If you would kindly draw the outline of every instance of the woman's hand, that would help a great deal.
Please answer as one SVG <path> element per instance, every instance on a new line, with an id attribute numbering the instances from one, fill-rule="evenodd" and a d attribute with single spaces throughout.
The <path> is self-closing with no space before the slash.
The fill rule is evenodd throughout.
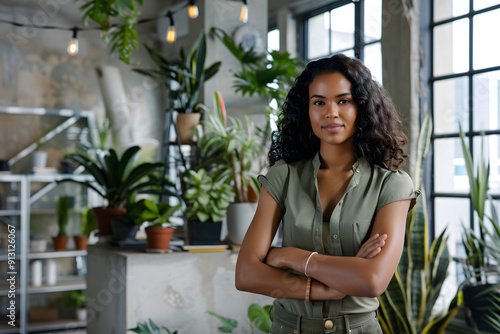
<path id="1" fill-rule="evenodd" d="M 373 258 L 380 253 L 382 248 L 385 244 L 385 240 L 387 239 L 387 234 L 384 234 L 380 236 L 376 234 L 371 237 L 364 243 L 363 243 L 355 257 L 359 257 L 367 259 L 371 259 Z"/>
<path id="2" fill-rule="evenodd" d="M 305 268 L 305 263 L 311 252 L 294 247 L 282 247 L 280 248 L 270 248 L 265 260 L 265 263 L 273 267 L 281 269 L 292 269 L 300 263 L 303 263 Z M 387 238 L 386 234 L 381 235 L 375 234 L 362 244 L 356 256 L 357 257 L 368 259 L 372 259 L 380 253 L 382 248 L 385 244 Z M 292 268 L 291 264 L 295 264 Z"/>

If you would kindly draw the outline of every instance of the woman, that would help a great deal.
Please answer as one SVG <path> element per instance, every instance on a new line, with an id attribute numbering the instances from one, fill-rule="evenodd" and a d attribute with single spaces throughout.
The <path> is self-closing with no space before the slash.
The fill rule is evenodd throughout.
<path id="1" fill-rule="evenodd" d="M 262 186 L 257 210 L 240 249 L 236 270 L 236 289 L 275 297 L 271 333 L 381 333 L 376 311 L 379 305 L 376 297 L 384 292 L 395 271 L 403 249 L 406 216 L 419 194 L 408 175 L 400 168 L 406 156 L 402 148 L 408 143 L 395 107 L 384 89 L 373 80 L 370 72 L 361 61 L 341 55 L 310 62 L 288 93 L 269 155 L 272 166 L 266 176 L 258 176 Z M 283 224 L 283 248 L 269 248 L 281 220 Z"/>

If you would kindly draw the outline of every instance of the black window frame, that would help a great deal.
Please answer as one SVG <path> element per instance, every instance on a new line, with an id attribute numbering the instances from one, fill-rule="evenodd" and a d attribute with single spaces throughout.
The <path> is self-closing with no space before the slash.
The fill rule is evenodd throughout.
<path id="1" fill-rule="evenodd" d="M 473 44 L 474 16 L 500 9 L 500 4 L 495 5 L 478 10 L 474 10 L 474 0 L 469 0 L 469 12 L 465 14 L 437 21 L 434 21 L 434 2 L 440 0 L 433 0 L 422 7 L 421 16 L 422 20 L 427 20 L 427 30 L 421 29 L 424 45 L 428 47 L 429 52 L 423 56 L 428 65 L 425 71 L 424 78 L 427 78 L 429 97 L 426 99 L 429 106 L 430 115 L 434 121 L 434 83 L 445 80 L 466 77 L 468 82 L 468 115 L 469 129 L 464 132 L 466 142 L 471 152 L 474 157 L 474 138 L 478 138 L 482 135 L 500 135 L 500 129 L 479 131 L 474 131 L 474 84 L 473 79 L 475 75 L 496 71 L 500 71 L 500 65 L 486 68 L 476 69 L 473 68 Z M 469 19 L 469 48 L 468 50 L 469 62 L 468 70 L 464 72 L 434 76 L 434 29 L 445 24 L 448 24 L 461 19 Z M 444 198 L 455 198 L 468 199 L 469 205 L 469 227 L 475 230 L 474 215 L 474 208 L 469 193 L 457 193 L 439 192 L 435 191 L 434 178 L 435 180 L 434 153 L 435 141 L 441 139 L 456 139 L 460 138 L 459 133 L 435 134 L 433 129 L 431 137 L 431 146 L 430 155 L 426 164 L 425 177 L 425 187 L 430 190 L 428 197 L 428 202 L 430 230 L 432 239 L 436 237 L 436 215 L 435 204 L 437 199 Z M 492 199 L 496 200 L 500 200 L 500 194 L 490 194 Z M 421 118 L 425 117 L 422 113 Z"/>
<path id="2" fill-rule="evenodd" d="M 355 57 L 356 57 L 364 61 L 364 48 L 372 44 L 381 43 L 381 39 L 374 40 L 369 42 L 365 42 L 364 23 L 364 18 L 365 14 L 364 5 L 366 0 L 352 1 L 354 0 L 336 0 L 338 1 L 333 1 L 329 4 L 307 12 L 297 16 L 298 30 L 299 35 L 298 50 L 300 58 L 309 61 L 316 59 L 314 58 L 308 58 L 307 50 L 308 40 L 308 20 L 313 17 L 351 3 L 354 4 L 354 23 L 355 27 L 354 46 L 355 47 L 335 52 L 338 53 L 353 49 Z M 331 36 L 329 39 L 329 50 L 331 50 Z M 328 56 L 327 54 L 320 57 Z"/>

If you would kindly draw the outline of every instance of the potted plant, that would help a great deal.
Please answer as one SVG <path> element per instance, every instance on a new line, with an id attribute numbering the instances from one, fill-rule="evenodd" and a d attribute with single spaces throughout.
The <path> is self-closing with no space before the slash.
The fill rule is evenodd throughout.
<path id="1" fill-rule="evenodd" d="M 234 188 L 224 180 L 224 174 L 216 174 L 211 177 L 203 167 L 197 170 L 189 170 L 183 178 L 186 189 L 183 195 L 186 205 L 186 209 L 185 214 L 188 221 L 188 231 L 189 243 L 192 245 L 207 245 L 220 244 L 220 239 L 222 223 L 222 219 L 225 217 L 226 211 L 235 196 Z"/>
<path id="2" fill-rule="evenodd" d="M 155 203 L 154 201 L 147 199 L 143 199 L 139 201 L 141 207 L 143 204 L 143 209 L 137 221 L 148 222 L 149 226 L 145 228 L 147 239 L 149 249 L 156 250 L 167 250 L 169 247 L 170 240 L 174 231 L 174 229 L 177 225 L 171 221 L 171 218 L 178 209 L 181 208 L 181 203 L 174 205 L 172 205 L 167 202 L 161 202 Z"/>
<path id="3" fill-rule="evenodd" d="M 146 69 L 134 68 L 133 70 L 144 75 L 151 77 L 165 84 L 168 92 L 168 96 L 172 104 L 173 109 L 178 112 L 176 127 L 181 143 L 192 143 L 195 132 L 195 128 L 199 123 L 201 112 L 199 100 L 200 91 L 203 86 L 204 82 L 212 78 L 218 71 L 221 65 L 220 61 L 214 63 L 205 68 L 207 50 L 205 33 L 201 32 L 187 56 L 181 51 L 176 62 L 170 62 L 161 54 L 149 46 L 145 45 L 150 57 L 157 64 L 157 69 Z"/>
<path id="4" fill-rule="evenodd" d="M 482 155 L 478 164 L 476 172 L 474 172 L 474 162 L 470 151 L 464 140 L 465 136 L 460 126 L 460 137 L 463 154 L 470 187 L 470 195 L 479 223 L 479 234 L 468 227 L 464 227 L 462 241 L 466 254 L 466 259 L 457 259 L 462 265 L 465 279 L 460 288 L 459 294 L 468 315 L 468 321 L 480 330 L 495 332 L 500 332 L 500 293 L 500 285 L 499 281 L 500 275 L 500 222 L 492 200 L 490 197 L 490 216 L 486 216 L 486 203 L 488 196 L 489 185 L 490 165 Z"/>
<path id="5" fill-rule="evenodd" d="M 81 224 L 79 234 L 73 236 L 75 244 L 75 248 L 78 250 L 86 250 L 88 244 L 89 238 L 92 232 L 93 231 L 98 229 L 97 222 L 92 210 L 85 208 L 81 214 Z"/>
<path id="6" fill-rule="evenodd" d="M 200 166 L 207 169 L 210 174 L 225 175 L 224 180 L 233 186 L 236 194 L 234 203 L 229 206 L 227 213 L 227 222 L 229 239 L 234 244 L 241 244 L 257 206 L 259 183 L 256 178 L 260 171 L 260 165 L 253 163 L 258 160 L 262 143 L 255 134 L 252 126 L 246 117 L 246 127 L 244 127 L 238 119 L 227 116 L 223 99 L 220 93 L 216 92 L 215 97 L 217 113 L 207 110 L 208 118 L 206 124 L 208 129 L 200 139 L 198 146 L 202 157 L 204 161 Z"/>
<path id="7" fill-rule="evenodd" d="M 68 224 L 69 218 L 70 198 L 67 196 L 62 196 L 58 198 L 57 211 L 58 234 L 52 238 L 55 250 L 65 250 L 67 244 L 68 238 L 66 229 Z"/>
<path id="8" fill-rule="evenodd" d="M 71 309 L 75 310 L 76 314 L 77 321 L 87 321 L 86 298 L 85 291 L 81 290 L 71 290 L 73 291 L 68 291 L 63 300 L 65 306 Z"/>
<path id="9" fill-rule="evenodd" d="M 135 159 L 140 149 L 140 146 L 132 146 L 125 150 L 120 157 L 114 149 L 97 149 L 95 153 L 95 158 L 84 152 L 71 154 L 67 154 L 66 158 L 75 162 L 83 166 L 87 172 L 93 176 L 93 181 L 81 181 L 69 178 L 60 180 L 59 182 L 75 182 L 91 188 L 107 202 L 107 207 L 92 208 L 98 222 L 100 235 L 112 235 L 111 220 L 120 218 L 122 213 L 126 212 L 125 205 L 127 200 L 133 193 L 159 185 L 155 181 L 147 178 L 153 173 L 165 166 L 160 162 L 145 162 L 138 164 L 135 163 Z"/>

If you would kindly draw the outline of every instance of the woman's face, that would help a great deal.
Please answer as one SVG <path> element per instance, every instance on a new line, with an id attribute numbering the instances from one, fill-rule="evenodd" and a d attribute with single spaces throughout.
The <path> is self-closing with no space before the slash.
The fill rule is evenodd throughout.
<path id="1" fill-rule="evenodd" d="M 355 127 L 355 123 L 357 115 L 357 107 L 353 100 L 350 81 L 339 72 L 318 74 L 313 80 L 309 86 L 309 116 L 313 132 L 320 139 L 321 145 L 327 144 L 332 145 L 348 144 L 352 147 L 354 141 Z"/>

